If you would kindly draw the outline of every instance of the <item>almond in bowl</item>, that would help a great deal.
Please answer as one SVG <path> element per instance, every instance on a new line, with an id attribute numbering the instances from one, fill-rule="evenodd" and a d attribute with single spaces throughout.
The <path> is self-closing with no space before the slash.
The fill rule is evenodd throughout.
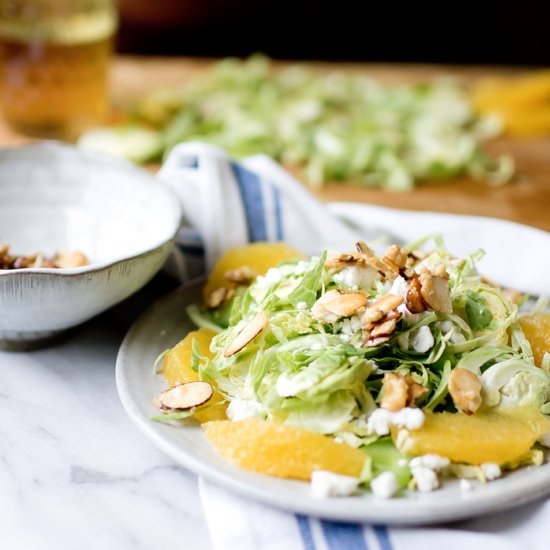
<path id="1" fill-rule="evenodd" d="M 73 147 L 52 143 L 43 143 L 0 151 L 0 232 L 2 243 L 0 247 L 0 349 L 19 350 L 45 345 L 69 329 L 86 321 L 136 292 L 153 277 L 162 266 L 171 250 L 180 224 L 181 212 L 178 199 L 169 188 L 153 176 L 129 163 L 103 154 L 81 151 Z M 41 250 L 48 254 L 26 254 L 33 250 Z"/>

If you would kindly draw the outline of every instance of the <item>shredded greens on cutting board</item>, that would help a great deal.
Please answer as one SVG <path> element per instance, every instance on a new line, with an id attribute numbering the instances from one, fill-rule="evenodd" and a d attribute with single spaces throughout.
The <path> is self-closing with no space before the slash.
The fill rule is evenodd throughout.
<path id="1" fill-rule="evenodd" d="M 483 141 L 499 134 L 502 125 L 495 117 L 480 117 L 474 112 L 468 93 L 453 80 L 439 79 L 417 85 L 386 86 L 365 75 L 338 72 L 318 73 L 296 64 L 275 71 L 269 59 L 256 55 L 244 61 L 227 59 L 196 75 L 177 89 L 157 91 L 143 98 L 131 107 L 128 114 L 130 122 L 121 126 L 90 130 L 78 141 L 81 146 L 117 154 L 139 163 L 159 160 L 178 143 L 199 140 L 220 146 L 236 159 L 255 154 L 266 154 L 285 165 L 300 168 L 307 182 L 315 187 L 334 181 L 344 181 L 363 186 L 398 191 L 410 190 L 421 180 L 441 180 L 466 175 L 498 185 L 508 182 L 515 172 L 511 157 L 491 157 L 482 146 Z"/>

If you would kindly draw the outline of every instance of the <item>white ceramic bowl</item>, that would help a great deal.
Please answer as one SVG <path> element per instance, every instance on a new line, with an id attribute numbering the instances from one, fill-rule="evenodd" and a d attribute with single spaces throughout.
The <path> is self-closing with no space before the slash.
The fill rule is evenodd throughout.
<path id="1" fill-rule="evenodd" d="M 57 250 L 78 250 L 88 255 L 91 265 L 72 269 L 32 269 L 0 270 L 0 349 L 25 349 L 46 343 L 60 333 L 91 318 L 140 289 L 162 266 L 172 248 L 181 218 L 180 202 L 170 189 L 151 175 L 127 162 L 94 152 L 87 152 L 68 146 L 50 142 L 13 149 L 0 150 L 0 243 L 10 244 L 13 253 L 22 254 L 39 251 L 51 256 Z"/>

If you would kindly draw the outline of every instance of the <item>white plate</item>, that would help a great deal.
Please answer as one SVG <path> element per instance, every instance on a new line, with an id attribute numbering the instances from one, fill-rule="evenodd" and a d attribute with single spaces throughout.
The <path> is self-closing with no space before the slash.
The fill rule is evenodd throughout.
<path id="1" fill-rule="evenodd" d="M 226 463 L 216 454 L 208 443 L 199 425 L 191 421 L 185 425 L 165 425 L 151 421 L 150 417 L 158 413 L 153 404 L 153 399 L 165 386 L 163 378 L 153 374 L 152 366 L 158 354 L 173 345 L 194 327 L 185 314 L 186 306 L 201 300 L 201 286 L 196 284 L 181 288 L 157 302 L 133 325 L 123 342 L 117 360 L 117 383 L 119 395 L 128 414 L 149 439 L 181 465 L 210 481 L 246 496 L 290 511 L 322 517 L 328 519 L 393 524 L 428 524 L 468 518 L 515 507 L 550 493 L 550 464 L 521 469 L 485 485 L 475 482 L 473 491 L 462 492 L 456 480 L 447 480 L 442 488 L 431 493 L 412 493 L 389 500 L 378 499 L 367 493 L 361 496 L 323 500 L 311 498 L 308 483 L 280 479 L 249 472 Z"/>

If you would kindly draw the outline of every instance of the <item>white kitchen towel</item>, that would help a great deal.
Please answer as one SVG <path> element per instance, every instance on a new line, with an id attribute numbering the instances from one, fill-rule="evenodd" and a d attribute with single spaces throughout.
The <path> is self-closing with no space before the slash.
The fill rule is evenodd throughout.
<path id="1" fill-rule="evenodd" d="M 504 285 L 536 295 L 550 295 L 550 233 L 495 219 L 402 211 L 351 203 L 322 204 L 276 163 L 264 156 L 253 157 L 240 163 L 232 162 L 222 150 L 200 143 L 189 143 L 175 147 L 158 175 L 173 187 L 181 198 L 184 211 L 184 221 L 179 238 L 179 259 L 172 266 L 183 280 L 196 275 L 203 269 L 211 267 L 226 249 L 253 241 L 283 240 L 307 254 L 318 253 L 322 248 L 352 250 L 356 240 L 406 243 L 431 233 L 441 233 L 450 250 L 460 256 L 482 247 L 489 253 L 479 265 L 487 277 Z M 215 550 L 427 550 L 443 548 L 447 550 L 540 550 L 549 548 L 547 534 L 550 523 L 550 501 L 530 505 L 519 510 L 443 527 L 421 528 L 392 528 L 321 521 L 277 510 L 239 497 L 201 479 L 201 499 Z"/>
<path id="2" fill-rule="evenodd" d="M 205 481 L 200 479 L 200 490 L 201 500 L 214 550 L 444 550 L 549 550 L 548 527 L 550 520 L 550 500 L 529 504 L 513 511 L 485 516 L 466 521 L 428 527 L 389 527 L 382 525 L 366 525 L 328 521 L 285 512 L 243 498 Z"/>
<path id="3" fill-rule="evenodd" d="M 324 248 L 335 250 L 353 250 L 357 240 L 392 244 L 411 242 L 428 234 L 441 233 L 449 249 L 458 256 L 463 256 L 481 247 L 489 254 L 478 264 L 485 275 L 496 282 L 536 295 L 550 294 L 550 233 L 507 221 L 483 217 L 406 211 L 348 202 L 321 203 L 302 185 L 276 163 L 266 156 L 255 156 L 238 163 L 231 161 L 223 150 L 206 144 L 193 142 L 175 146 L 159 173 L 159 177 L 171 185 L 181 198 L 184 218 L 178 241 L 182 254 L 172 266 L 182 280 L 187 280 L 210 268 L 227 248 L 257 241 L 284 241 L 307 255 L 318 253 Z"/>

